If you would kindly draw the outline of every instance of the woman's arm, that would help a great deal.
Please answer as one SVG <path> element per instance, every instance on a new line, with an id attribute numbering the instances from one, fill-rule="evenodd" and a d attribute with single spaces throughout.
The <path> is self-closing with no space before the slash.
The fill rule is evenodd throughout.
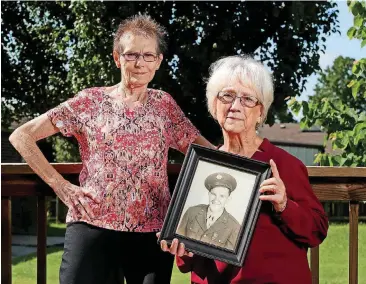
<path id="1" fill-rule="evenodd" d="M 286 208 L 282 213 L 276 216 L 279 222 L 279 225 L 283 232 L 299 242 L 305 243 L 311 247 L 316 247 L 324 240 L 327 235 L 328 227 L 328 219 L 321 204 L 315 195 L 310 185 L 306 167 L 302 164 L 293 175 L 298 177 L 296 180 L 292 179 L 286 177 L 286 183 L 288 183 L 289 190 Z"/>
<path id="2" fill-rule="evenodd" d="M 37 141 L 53 135 L 60 130 L 52 124 L 46 114 L 44 114 L 26 123 L 15 130 L 8 139 L 14 147 L 38 176 L 52 188 L 60 199 L 69 207 L 73 207 L 75 208 L 74 212 L 79 212 L 84 215 L 92 215 L 90 208 L 81 195 L 86 195 L 93 199 L 97 198 L 89 192 L 81 192 L 80 187 L 73 185 L 62 177 L 51 165 L 47 160 L 39 148 L 36 143 Z M 79 206 L 79 201 L 82 206 Z"/>
<path id="3" fill-rule="evenodd" d="M 165 94 L 161 102 L 166 105 L 166 111 L 168 118 L 170 122 L 167 131 L 171 136 L 171 140 L 172 144 L 170 146 L 178 150 L 184 154 L 186 153 L 191 143 L 198 144 L 210 148 L 215 149 L 215 147 L 205 138 L 201 135 L 198 130 L 186 116 L 180 108 L 175 101 L 168 93 L 163 93 Z"/>
<path id="4" fill-rule="evenodd" d="M 193 142 L 193 143 L 212 149 L 216 149 L 216 147 L 212 144 L 205 138 L 201 135 L 199 135 Z M 182 153 L 185 154 L 186 154 L 186 153 L 188 149 L 189 145 L 184 149 L 182 149 Z"/>
<path id="5" fill-rule="evenodd" d="M 204 137 L 201 135 L 197 137 L 195 141 L 194 139 L 194 143 L 203 146 L 213 149 L 216 149 L 216 147 L 212 144 Z"/>
<path id="6" fill-rule="evenodd" d="M 44 114 L 26 123 L 15 130 L 8 139 L 14 147 L 34 171 L 37 174 L 52 188 L 56 191 L 60 186 L 66 182 L 64 178 L 52 167 L 40 150 L 36 143 L 37 141 L 53 135 L 57 133 L 58 129 L 51 123 L 46 114 Z M 65 201 L 61 196 L 61 200 Z"/>
<path id="7" fill-rule="evenodd" d="M 268 191 L 272 191 L 274 186 L 274 194 L 260 196 L 260 200 L 267 200 L 272 202 L 276 211 L 282 211 L 273 215 L 276 222 L 285 235 L 297 242 L 303 243 L 311 247 L 319 245 L 326 238 L 328 227 L 328 219 L 321 204 L 313 192 L 309 180 L 306 167 L 299 161 L 291 160 L 284 158 L 277 162 L 277 166 L 271 161 L 273 177 L 262 183 L 261 192 Z"/>

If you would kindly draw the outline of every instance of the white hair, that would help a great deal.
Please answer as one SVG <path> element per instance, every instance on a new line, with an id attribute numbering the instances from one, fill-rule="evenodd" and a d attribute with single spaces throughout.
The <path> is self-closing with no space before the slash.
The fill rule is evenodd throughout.
<path id="1" fill-rule="evenodd" d="M 249 56 L 229 56 L 220 59 L 210 65 L 210 75 L 207 82 L 206 93 L 208 110 L 215 120 L 217 119 L 216 112 L 217 95 L 223 88 L 227 87 L 236 82 L 239 82 L 243 85 L 253 90 L 257 95 L 257 97 L 263 106 L 263 113 L 261 119 L 261 124 L 263 124 L 267 116 L 268 111 L 273 101 L 273 81 L 272 76 L 269 71 L 265 68 L 263 64 L 255 60 Z"/>

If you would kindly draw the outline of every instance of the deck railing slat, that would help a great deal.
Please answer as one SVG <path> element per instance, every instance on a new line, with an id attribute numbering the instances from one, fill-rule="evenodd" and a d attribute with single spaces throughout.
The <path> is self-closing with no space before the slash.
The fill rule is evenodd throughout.
<path id="1" fill-rule="evenodd" d="M 310 262 L 312 277 L 312 284 L 319 284 L 319 245 L 318 247 L 312 248 L 310 254 Z"/>
<path id="2" fill-rule="evenodd" d="M 11 251 L 11 198 L 7 196 L 3 197 L 2 195 L 1 202 L 1 259 L 1 283 L 8 284 L 12 284 L 12 276 L 11 261 L 12 260 Z"/>
<path id="3" fill-rule="evenodd" d="M 352 284 L 357 284 L 358 282 L 358 223 L 359 207 L 359 203 L 354 201 L 350 201 L 349 222 L 349 283 Z"/>
<path id="4" fill-rule="evenodd" d="M 46 245 L 47 231 L 46 233 L 47 228 L 46 209 L 46 205 L 45 196 L 38 196 L 37 209 L 37 284 L 46 284 L 46 249 L 47 243 Z"/>

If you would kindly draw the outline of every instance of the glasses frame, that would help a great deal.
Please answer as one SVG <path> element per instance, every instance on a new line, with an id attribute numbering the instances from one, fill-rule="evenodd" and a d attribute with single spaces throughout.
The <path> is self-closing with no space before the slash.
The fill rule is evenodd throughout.
<path id="1" fill-rule="evenodd" d="M 260 100 L 257 98 L 253 96 L 249 96 L 247 95 L 243 96 L 239 96 L 236 94 L 228 92 L 223 91 L 219 91 L 217 95 L 218 100 L 219 100 L 224 104 L 232 104 L 237 100 L 235 99 L 239 98 L 240 104 L 244 107 L 252 108 L 256 107 L 256 106 L 261 104 Z M 245 98 L 249 98 L 247 97 L 253 98 L 257 101 L 256 102 L 254 106 L 248 105 L 246 104 L 244 100 L 241 99 Z M 232 96 L 233 98 L 234 99 L 230 102 L 225 101 L 222 96 L 219 95 L 222 94 L 228 94 Z"/>
<path id="2" fill-rule="evenodd" d="M 128 52 L 126 53 L 122 53 L 121 56 L 123 56 L 125 60 L 130 62 L 133 61 L 137 61 L 141 56 L 145 62 L 153 62 L 157 61 L 159 55 L 157 54 L 149 53 L 145 53 L 141 54 L 141 53 Z M 154 60 L 152 61 L 147 61 L 144 57 L 148 55 L 152 55 L 154 56 Z M 127 55 L 134 55 L 135 57 L 135 59 L 131 60 L 126 58 Z"/>

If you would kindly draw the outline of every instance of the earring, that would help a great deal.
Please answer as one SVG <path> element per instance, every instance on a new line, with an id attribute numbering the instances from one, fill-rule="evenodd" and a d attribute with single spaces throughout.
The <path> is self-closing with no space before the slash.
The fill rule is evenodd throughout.
<path id="1" fill-rule="evenodd" d="M 261 124 L 261 119 L 260 117 L 257 121 L 256 125 L 255 126 L 255 130 L 258 130 Z"/>

